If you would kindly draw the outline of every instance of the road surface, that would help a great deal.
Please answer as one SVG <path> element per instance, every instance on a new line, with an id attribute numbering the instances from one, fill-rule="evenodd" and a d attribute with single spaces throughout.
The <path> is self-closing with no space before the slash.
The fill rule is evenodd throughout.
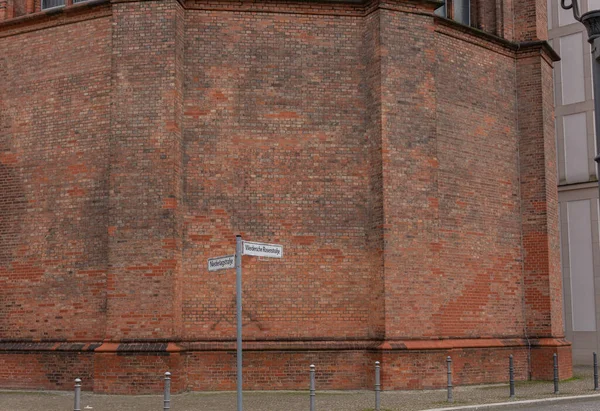
<path id="1" fill-rule="evenodd" d="M 523 410 L 532 411 L 600 411 L 600 400 L 596 399 L 597 400 L 593 400 L 582 402 L 575 402 L 568 404 L 565 403 L 552 405 L 547 404 L 535 406 L 531 406 L 523 408 L 507 408 L 506 411 L 525 411 Z"/>

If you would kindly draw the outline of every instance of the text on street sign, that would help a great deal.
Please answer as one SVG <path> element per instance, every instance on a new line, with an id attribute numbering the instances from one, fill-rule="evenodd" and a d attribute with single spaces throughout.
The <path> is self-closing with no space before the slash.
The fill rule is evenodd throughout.
<path id="1" fill-rule="evenodd" d="M 226 269 L 235 268 L 235 255 L 225 255 L 227 256 L 222 256 L 208 259 L 208 271 L 216 271 Z"/>
<path id="2" fill-rule="evenodd" d="M 245 255 L 257 256 L 261 257 L 282 258 L 283 256 L 283 246 L 275 244 L 270 244 L 253 242 L 243 241 L 242 254 Z"/>

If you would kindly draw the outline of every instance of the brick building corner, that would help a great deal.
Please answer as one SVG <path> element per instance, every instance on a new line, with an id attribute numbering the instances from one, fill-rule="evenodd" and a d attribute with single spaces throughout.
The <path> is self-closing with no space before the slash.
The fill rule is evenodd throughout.
<path id="1" fill-rule="evenodd" d="M 514 354 L 518 379 L 551 377 L 553 353 L 559 353 L 561 378 L 571 377 L 571 349 L 563 333 L 551 65 L 559 58 L 547 43 L 546 1 L 470 1 L 471 27 L 433 14 L 439 3 L 419 0 L 237 2 L 188 0 L 66 2 L 63 6 L 43 9 L 39 0 L 0 0 L 0 345 L 0 388 L 67 389 L 76 375 L 94 392 L 144 393 L 160 390 L 159 374 L 171 370 L 174 390 L 226 390 L 235 388 L 235 281 L 231 273 L 207 273 L 206 259 L 233 252 L 236 236 L 284 245 L 285 259 L 264 261 L 244 257 L 245 389 L 296 389 L 308 386 L 307 365 L 318 364 L 317 384 L 324 389 L 354 389 L 372 386 L 372 362 L 381 360 L 383 389 L 441 387 L 445 382 L 445 357 L 452 354 L 457 385 L 505 381 L 508 354 Z"/>

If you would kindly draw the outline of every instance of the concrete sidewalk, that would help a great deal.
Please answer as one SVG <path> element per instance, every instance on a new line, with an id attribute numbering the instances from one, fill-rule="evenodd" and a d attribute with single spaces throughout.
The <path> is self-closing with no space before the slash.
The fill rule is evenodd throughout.
<path id="1" fill-rule="evenodd" d="M 382 391 L 381 398 L 382 411 L 393 410 L 412 411 L 497 403 L 509 401 L 508 383 L 482 386 L 454 387 L 454 404 L 446 403 L 446 390 L 402 391 Z M 577 367 L 575 371 L 575 378 L 560 383 L 560 395 L 553 395 L 553 382 L 518 382 L 516 388 L 517 399 L 511 401 L 516 408 L 520 406 L 519 401 L 563 397 L 570 402 L 577 400 L 567 397 L 590 395 L 594 395 L 592 369 Z M 0 391 L 0 411 L 73 411 L 73 392 L 30 391 L 10 391 Z M 82 392 L 82 411 L 140 411 L 163 410 L 162 395 L 129 396 L 92 394 L 88 392 Z M 308 391 L 292 391 L 260 392 L 244 392 L 244 411 L 306 411 L 310 408 Z M 171 411 L 236 411 L 236 392 L 196 392 L 173 395 L 171 401 Z M 316 407 L 318 411 L 367 411 L 374 409 L 374 393 L 370 391 L 328 391 L 316 393 Z M 492 409 L 500 409 L 497 405 Z"/>

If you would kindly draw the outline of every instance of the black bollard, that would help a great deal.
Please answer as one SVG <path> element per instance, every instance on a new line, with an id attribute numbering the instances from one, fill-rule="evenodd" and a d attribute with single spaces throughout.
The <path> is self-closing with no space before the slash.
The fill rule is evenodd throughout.
<path id="1" fill-rule="evenodd" d="M 452 403 L 453 403 L 453 393 L 452 378 L 452 374 L 451 365 L 452 361 L 450 356 L 448 356 L 447 359 L 447 377 L 448 381 L 447 386 L 447 402 Z"/>
<path id="2" fill-rule="evenodd" d="M 82 380 L 76 377 L 75 382 L 75 388 L 74 407 L 74 411 L 81 411 L 81 386 Z"/>
<path id="3" fill-rule="evenodd" d="M 375 365 L 375 411 L 380 411 L 380 393 L 381 389 L 380 376 L 380 362 L 376 360 Z"/>
<path id="4" fill-rule="evenodd" d="M 554 364 L 554 394 L 559 394 L 559 380 L 558 357 L 556 353 L 555 352 L 553 356 Z"/>
<path id="5" fill-rule="evenodd" d="M 594 376 L 594 390 L 599 390 L 598 381 L 598 369 L 597 354 L 595 351 L 593 354 L 593 358 Z"/>
<path id="6" fill-rule="evenodd" d="M 310 365 L 310 411 L 315 411 L 315 397 L 316 393 L 315 382 L 315 365 Z"/>
<path id="7" fill-rule="evenodd" d="M 509 357 L 509 373 L 510 393 L 510 398 L 515 398 L 515 390 L 514 369 L 514 364 L 513 357 L 512 353 Z"/>
<path id="8" fill-rule="evenodd" d="M 163 410 L 165 411 L 169 411 L 171 407 L 170 406 L 170 401 L 171 395 L 170 397 L 171 385 L 171 374 L 170 372 L 166 372 L 164 378 L 164 403 Z"/>

